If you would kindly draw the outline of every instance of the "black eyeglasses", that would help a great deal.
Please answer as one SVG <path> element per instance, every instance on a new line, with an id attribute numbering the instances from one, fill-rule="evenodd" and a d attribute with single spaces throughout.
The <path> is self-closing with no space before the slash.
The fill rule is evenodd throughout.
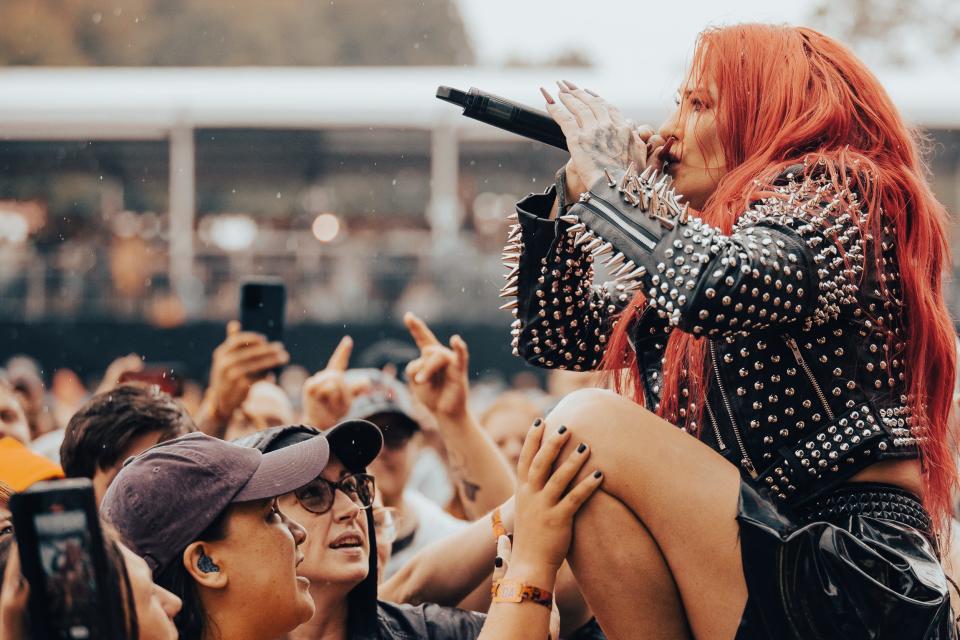
<path id="1" fill-rule="evenodd" d="M 354 504 L 363 509 L 367 509 L 372 506 L 375 493 L 375 487 L 374 476 L 367 474 L 354 474 L 343 477 L 340 481 L 335 482 L 319 477 L 293 492 L 303 508 L 315 514 L 324 514 L 332 508 L 335 497 L 335 493 L 338 489 L 348 496 Z"/>

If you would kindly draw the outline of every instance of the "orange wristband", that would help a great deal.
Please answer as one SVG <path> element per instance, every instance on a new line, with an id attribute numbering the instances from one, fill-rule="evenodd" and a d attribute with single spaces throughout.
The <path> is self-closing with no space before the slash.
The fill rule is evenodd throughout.
<path id="1" fill-rule="evenodd" d="M 491 517 L 493 532 L 495 541 L 498 541 L 500 536 L 508 535 L 502 521 L 499 507 L 492 512 Z"/>

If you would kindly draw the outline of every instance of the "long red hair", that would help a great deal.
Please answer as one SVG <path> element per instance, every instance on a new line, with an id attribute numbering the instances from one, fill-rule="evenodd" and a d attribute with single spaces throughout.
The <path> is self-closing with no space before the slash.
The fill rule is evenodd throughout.
<path id="1" fill-rule="evenodd" d="M 792 164 L 815 161 L 825 166 L 836 181 L 847 175 L 869 178 L 854 179 L 866 211 L 885 213 L 868 216 L 866 231 L 879 238 L 884 223 L 894 226 L 904 304 L 906 383 L 913 415 L 928 436 L 920 441 L 925 504 L 939 526 L 946 522 L 957 474 L 948 436 L 948 419 L 955 378 L 955 332 L 943 298 L 942 276 L 950 261 L 946 230 L 947 214 L 932 193 L 924 177 L 926 171 L 915 139 L 877 79 L 851 51 L 831 38 L 808 28 L 754 24 L 708 29 L 698 39 L 691 68 L 696 70 L 696 83 L 708 80 L 717 86 L 719 100 L 715 106 L 718 132 L 728 169 L 699 215 L 707 222 L 729 233 L 735 221 L 771 180 Z M 680 419 L 678 400 L 681 382 L 685 382 L 694 399 L 706 394 L 706 340 L 675 330 L 667 342 L 659 415 L 697 434 L 702 423 L 702 402 L 697 412 Z M 629 328 L 647 303 L 639 293 L 618 320 L 605 354 L 604 367 L 613 372 L 617 389 L 642 403 L 642 385 L 628 340 Z"/>

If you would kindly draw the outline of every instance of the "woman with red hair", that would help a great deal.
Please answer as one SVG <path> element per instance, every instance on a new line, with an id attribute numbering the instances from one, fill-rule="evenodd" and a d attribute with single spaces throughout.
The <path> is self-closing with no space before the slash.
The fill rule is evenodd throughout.
<path id="1" fill-rule="evenodd" d="M 605 471 L 605 483 L 578 515 L 568 560 L 598 620 L 610 638 L 953 638 L 947 583 L 938 560 L 956 474 L 947 440 L 947 417 L 955 371 L 954 335 L 940 283 L 948 259 L 946 214 L 926 184 L 917 145 L 880 83 L 848 49 L 814 30 L 784 26 L 740 25 L 702 32 L 674 112 L 658 131 L 632 128 L 615 108 L 591 91 L 560 82 L 559 102 L 544 90 L 547 107 L 566 135 L 571 157 L 551 189 L 521 201 L 505 257 L 513 268 L 504 293 L 515 295 L 514 351 L 539 367 L 610 371 L 621 393 L 585 389 L 567 396 L 548 417 L 549 427 L 572 430 L 571 446 L 585 441 Z M 594 286 L 594 268 L 603 263 L 603 285 Z"/>

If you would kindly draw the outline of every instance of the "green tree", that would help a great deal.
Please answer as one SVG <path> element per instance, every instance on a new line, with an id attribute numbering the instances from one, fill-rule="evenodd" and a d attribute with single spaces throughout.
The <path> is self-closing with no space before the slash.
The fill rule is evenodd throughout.
<path id="1" fill-rule="evenodd" d="M 151 0 L 4 0 L 0 5 L 0 65 L 143 66 L 300 65 L 420 65 L 471 64 L 475 55 L 455 0 L 419 0 L 415 2 L 385 2 L 381 0 Z"/>

